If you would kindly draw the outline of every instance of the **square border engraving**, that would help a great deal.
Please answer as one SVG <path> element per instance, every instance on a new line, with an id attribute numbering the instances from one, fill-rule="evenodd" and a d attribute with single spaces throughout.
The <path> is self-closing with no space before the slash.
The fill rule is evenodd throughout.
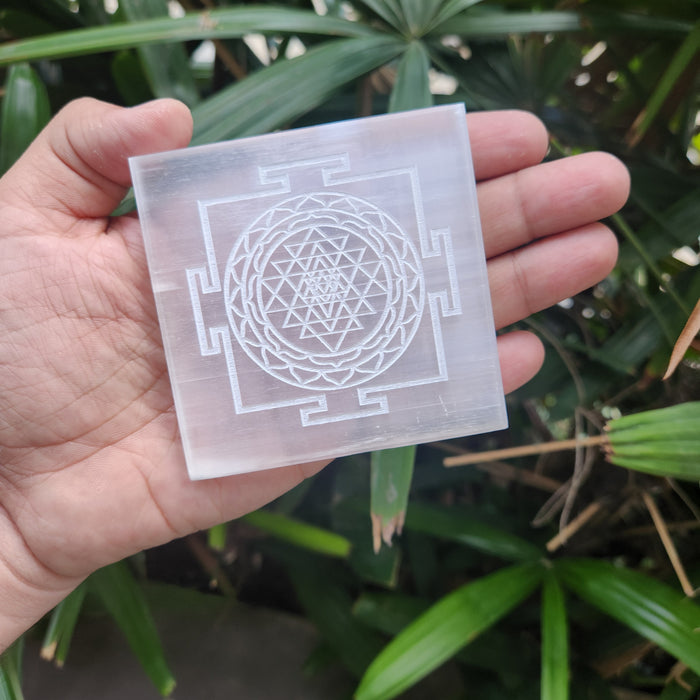
<path id="1" fill-rule="evenodd" d="M 283 133 L 131 159 L 132 173 L 190 477 L 204 478 L 503 428 L 506 420 L 464 111 L 460 104 L 295 130 Z M 475 396 L 460 396 L 459 382 Z M 459 356 L 471 350 L 477 357 Z"/>

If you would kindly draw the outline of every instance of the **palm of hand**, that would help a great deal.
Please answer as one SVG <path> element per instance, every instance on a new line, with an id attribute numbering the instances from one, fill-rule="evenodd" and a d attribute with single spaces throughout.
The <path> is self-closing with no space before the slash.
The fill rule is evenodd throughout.
<path id="1" fill-rule="evenodd" d="M 119 557 L 124 546 L 123 538 L 133 541 L 142 529 L 169 527 L 164 515 L 157 524 L 142 503 L 150 497 L 147 472 L 171 461 L 177 453 L 177 432 L 167 374 L 144 261 L 126 242 L 138 233 L 138 221 L 127 217 L 116 222 L 107 235 L 95 236 L 94 223 L 80 223 L 69 238 L 31 233 L 23 221 L 6 220 L 6 231 L 13 226 L 18 235 L 5 240 L 14 271 L 0 280 L 5 337 L 0 349 L 0 381 L 5 388 L 0 411 L 0 436 L 4 454 L 2 473 L 8 484 L 3 501 L 35 556 L 54 571 L 77 576 L 104 562 L 103 556 Z M 66 555 L 59 541 L 84 523 L 91 523 L 90 536 L 103 533 L 82 561 Z M 33 231 L 55 231 L 57 222 L 48 215 L 31 223 Z M 110 480 L 108 498 L 99 497 Z"/>
<path id="2" fill-rule="evenodd" d="M 119 442 L 134 430 L 133 406 L 138 402 L 142 421 L 147 421 L 169 407 L 164 364 L 156 323 L 145 282 L 143 261 L 134 258 L 119 230 L 138 226 L 135 220 L 119 220 L 108 235 L 64 239 L 58 236 L 34 235 L 33 231 L 52 231 L 58 227 L 48 218 L 27 223 L 8 217 L 4 228 L 17 234 L 5 239 L 4 258 L 12 272 L 0 279 L 0 297 L 4 301 L 3 324 L 5 330 L 0 371 L 4 388 L 1 433 L 3 446 L 12 451 L 32 449 L 47 460 L 40 472 L 57 470 L 61 445 L 70 444 L 86 453 L 109 442 Z"/>
<path id="3" fill-rule="evenodd" d="M 7 547 L 0 558 L 38 585 L 48 586 L 53 575 L 68 588 L 94 569 L 136 551 L 250 511 L 288 489 L 322 465 L 308 465 L 213 482 L 189 483 L 184 467 L 168 377 L 137 219 L 130 215 L 111 220 L 105 216 L 123 196 L 128 182 L 126 155 L 187 145 L 192 122 L 183 106 L 168 101 L 152 104 L 140 131 L 123 128 L 117 139 L 97 156 L 117 166 L 108 172 L 120 182 L 116 186 L 79 158 L 74 164 L 45 133 L 3 181 L 0 193 L 5 218 L 2 228 L 2 257 L 8 272 L 0 278 L 0 311 L 4 332 L 0 347 L 0 384 L 5 388 L 0 401 L 0 525 L 10 525 L 16 533 L 15 548 Z M 111 120 L 132 116 L 128 111 L 85 100 L 69 108 L 52 136 L 59 139 L 66 124 L 90 115 L 112 128 Z M 45 169 L 56 168 L 52 183 L 39 182 L 38 160 Z"/>
<path id="4" fill-rule="evenodd" d="M 203 482 L 189 482 L 184 468 L 170 390 L 137 218 L 106 218 L 128 187 L 126 156 L 186 146 L 192 124 L 183 106 L 163 100 L 135 110 L 124 110 L 85 100 L 65 109 L 0 184 L 0 201 L 6 210 L 0 240 L 6 273 L 0 278 L 0 315 L 4 331 L 0 347 L 0 515 L 0 527 L 11 533 L 0 561 L 34 585 L 53 588 L 59 598 L 93 569 L 146 547 L 234 517 L 264 504 L 324 465 L 305 465 Z M 614 237 L 601 225 L 588 223 L 614 212 L 626 198 L 627 182 L 622 166 L 604 156 L 568 170 L 578 174 L 568 186 L 533 166 L 543 157 L 546 144 L 542 128 L 528 115 L 505 113 L 497 117 L 475 115 L 470 123 L 477 176 L 485 181 L 479 191 L 496 323 L 501 327 L 596 282 L 609 271 L 615 256 Z M 499 339 L 505 387 L 510 391 L 531 377 L 541 362 L 541 346 L 530 334 L 515 333 Z M 551 263 L 562 250 L 569 261 L 555 267 Z M 549 237 L 525 247 L 532 239 Z"/>

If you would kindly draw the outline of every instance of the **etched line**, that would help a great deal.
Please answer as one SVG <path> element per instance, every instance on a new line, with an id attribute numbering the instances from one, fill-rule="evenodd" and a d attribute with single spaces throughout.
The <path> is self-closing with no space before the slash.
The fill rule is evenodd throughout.
<path id="1" fill-rule="evenodd" d="M 385 393 L 393 391 L 441 382 L 449 380 L 440 318 L 442 313 L 438 306 L 442 307 L 446 300 L 446 292 L 442 291 L 428 294 L 428 302 L 433 330 L 433 336 L 438 373 L 431 377 L 392 383 L 368 388 L 358 388 L 358 400 L 360 404 L 373 399 L 369 395 L 378 392 Z"/>
<path id="2" fill-rule="evenodd" d="M 258 182 L 269 190 L 202 201 L 198 205 L 207 266 L 186 270 L 197 336 L 202 356 L 224 352 L 236 413 L 246 413 L 300 406 L 301 426 L 318 425 L 389 413 L 389 392 L 448 380 L 441 318 L 462 313 L 458 276 L 450 228 L 427 229 L 418 172 L 414 166 L 351 176 L 349 153 L 258 167 Z M 418 256 L 411 240 L 393 218 L 370 202 L 339 191 L 320 191 L 289 197 L 264 210 L 240 235 L 229 256 L 223 282 L 220 278 L 207 207 L 291 193 L 291 170 L 316 169 L 326 187 L 400 177 L 408 179 L 420 251 Z M 362 385 L 384 373 L 406 351 L 419 327 L 425 303 L 429 311 L 436 367 L 434 375 L 355 389 L 360 409 L 329 415 L 325 391 Z M 315 393 L 300 398 L 244 405 L 238 382 L 235 355 L 240 348 L 265 372 L 286 383 Z M 222 292 L 231 329 L 219 326 L 207 330 L 200 295 Z M 420 258 L 444 258 L 448 287 L 427 293 Z M 238 342 L 234 349 L 230 330 Z"/>
<path id="3" fill-rule="evenodd" d="M 260 184 L 276 184 L 284 182 L 289 186 L 289 174 L 285 172 L 293 169 L 302 168 L 321 168 L 321 172 L 325 173 L 327 170 L 331 172 L 347 172 L 350 168 L 350 160 L 348 152 L 322 157 L 323 158 L 305 159 L 268 166 L 258 166 L 258 175 Z M 334 168 L 331 164 L 338 163 Z M 275 173 L 284 173 L 280 175 L 275 175 Z"/>
<path id="4" fill-rule="evenodd" d="M 217 355 L 220 351 L 220 346 L 215 343 L 209 344 L 207 333 L 206 325 L 204 321 L 199 294 L 199 290 L 200 286 L 198 281 L 206 280 L 206 271 L 203 267 L 196 269 L 187 269 L 186 272 L 191 303 L 201 356 Z M 201 285 L 206 287 L 206 282 Z"/>
<path id="5" fill-rule="evenodd" d="M 425 285 L 420 259 L 409 237 L 391 217 L 368 201 L 338 192 L 313 192 L 286 199 L 264 212 L 248 227 L 232 251 L 226 269 L 225 296 L 230 325 L 242 349 L 260 368 L 286 383 L 306 389 L 335 390 L 371 380 L 394 363 L 408 347 L 418 327 L 423 310 Z"/>
<path id="6" fill-rule="evenodd" d="M 205 251 L 209 273 L 209 278 L 203 277 L 202 293 L 213 293 L 221 291 L 221 284 L 219 276 L 215 249 L 212 236 L 207 207 L 200 202 L 197 202 L 205 248 Z"/>
<path id="7" fill-rule="evenodd" d="M 368 408 L 367 410 L 353 411 L 340 414 L 334 414 L 315 419 L 312 417 L 321 412 L 320 409 L 311 408 L 300 410 L 302 426 L 304 427 L 344 421 L 387 414 L 389 410 L 388 400 L 386 396 L 381 396 L 370 398 L 360 399 L 358 390 L 358 401 L 360 405 L 375 406 L 375 408 Z"/>
<path id="8" fill-rule="evenodd" d="M 423 257 L 437 257 L 443 255 L 445 260 L 445 265 L 448 275 L 450 298 L 449 303 L 446 296 L 442 307 L 444 316 L 450 316 L 462 314 L 462 308 L 459 288 L 458 275 L 454 253 L 454 249 L 450 228 L 439 229 L 431 230 L 431 238 L 433 242 L 434 253 L 429 256 Z"/>
<path id="9" fill-rule="evenodd" d="M 324 185 L 331 186 L 369 181 L 382 178 L 394 178 L 406 175 L 409 179 L 415 218 L 419 235 L 420 248 L 423 257 L 429 257 L 435 254 L 432 246 L 434 242 L 429 239 L 422 202 L 422 196 L 417 166 L 408 167 L 378 171 L 370 173 L 339 178 L 332 177 L 339 171 L 331 170 L 324 170 Z"/>
<path id="10" fill-rule="evenodd" d="M 307 404 L 313 404 L 316 411 L 327 411 L 327 403 L 325 395 L 321 394 L 274 402 L 244 405 L 240 389 L 232 344 L 229 329 L 225 327 L 217 327 L 211 329 L 212 336 L 216 335 L 221 341 L 224 351 L 232 396 L 236 413 L 241 414 L 299 406 Z"/>

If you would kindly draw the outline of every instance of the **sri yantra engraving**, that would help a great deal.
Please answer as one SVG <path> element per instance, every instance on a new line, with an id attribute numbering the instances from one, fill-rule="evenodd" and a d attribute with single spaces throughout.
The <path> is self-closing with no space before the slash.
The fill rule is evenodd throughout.
<path id="1" fill-rule="evenodd" d="M 258 181 L 264 188 L 223 198 L 197 201 L 206 265 L 185 270 L 201 356 L 224 355 L 236 414 L 296 409 L 303 427 L 387 414 L 390 410 L 390 394 L 449 379 L 442 336 L 442 319 L 462 313 L 450 228 L 427 228 L 416 167 L 410 167 L 353 175 L 347 152 L 314 159 L 260 167 Z M 366 198 L 339 189 L 367 189 L 367 185 L 393 188 L 404 199 L 404 224 Z M 262 211 L 240 229 L 239 213 L 256 203 Z M 411 355 L 411 373 L 395 372 L 400 357 Z M 274 389 L 254 379 L 255 369 L 280 385 Z M 299 185 L 315 178 L 316 188 L 299 195 Z M 221 277 L 218 258 L 221 253 L 229 255 Z M 222 207 L 231 213 L 227 216 L 212 214 Z M 414 240 L 406 233 L 406 224 L 412 227 Z M 411 344 L 419 333 L 419 350 Z M 219 317 L 218 298 L 226 317 Z"/>
<path id="2" fill-rule="evenodd" d="M 225 275 L 225 302 L 231 328 L 242 349 L 260 368 L 284 382 L 301 388 L 325 391 L 354 386 L 374 378 L 394 363 L 409 345 L 419 325 L 424 304 L 425 284 L 418 254 L 407 236 L 390 216 L 366 200 L 340 193 L 316 192 L 286 199 L 267 210 L 246 230 L 230 254 Z"/>

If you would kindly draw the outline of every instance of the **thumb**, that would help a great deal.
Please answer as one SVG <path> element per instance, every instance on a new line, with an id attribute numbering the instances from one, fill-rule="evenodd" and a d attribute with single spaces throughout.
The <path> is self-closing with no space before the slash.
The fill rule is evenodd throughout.
<path id="1" fill-rule="evenodd" d="M 59 214 L 78 219 L 105 217 L 110 214 L 122 199 L 131 183 L 128 162 L 130 156 L 184 147 L 189 143 L 192 132 L 192 119 L 187 107 L 174 99 L 160 99 L 131 108 L 123 108 L 90 98 L 81 98 L 68 104 L 54 117 L 17 162 L 0 181 L 0 197 L 14 204 L 23 200 L 34 208 L 50 210 L 52 215 Z"/>

